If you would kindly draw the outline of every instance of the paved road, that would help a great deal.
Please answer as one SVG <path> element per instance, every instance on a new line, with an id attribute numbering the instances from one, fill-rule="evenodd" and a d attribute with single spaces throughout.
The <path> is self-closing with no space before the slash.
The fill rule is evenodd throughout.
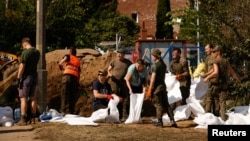
<path id="1" fill-rule="evenodd" d="M 4 127 L 0 127 L 0 140 L 3 141 L 41 141 L 37 139 L 35 139 L 34 128 L 30 125 L 26 125 L 28 126 L 18 126 Z"/>

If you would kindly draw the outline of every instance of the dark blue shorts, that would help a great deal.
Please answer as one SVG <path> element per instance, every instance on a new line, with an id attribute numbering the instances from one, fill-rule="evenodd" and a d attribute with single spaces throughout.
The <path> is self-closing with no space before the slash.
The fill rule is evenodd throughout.
<path id="1" fill-rule="evenodd" d="M 28 76 L 24 78 L 25 79 L 21 81 L 23 81 L 22 88 L 19 89 L 19 97 L 31 97 L 35 96 L 38 82 L 38 78 L 36 77 Z"/>

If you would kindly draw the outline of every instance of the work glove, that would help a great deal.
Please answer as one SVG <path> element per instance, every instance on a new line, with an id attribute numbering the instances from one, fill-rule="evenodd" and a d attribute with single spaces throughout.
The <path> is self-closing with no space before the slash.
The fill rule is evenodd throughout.
<path id="1" fill-rule="evenodd" d="M 59 65 L 59 69 L 62 71 L 63 70 L 63 66 L 61 65 Z"/>
<path id="2" fill-rule="evenodd" d="M 148 89 L 146 95 L 146 99 L 151 99 L 152 89 Z"/>
<path id="3" fill-rule="evenodd" d="M 113 99 L 113 96 L 109 94 L 107 94 L 106 99 L 109 100 Z"/>
<path id="4" fill-rule="evenodd" d="M 177 74 L 176 77 L 177 80 L 181 80 L 183 77 L 183 75 L 181 74 Z"/>

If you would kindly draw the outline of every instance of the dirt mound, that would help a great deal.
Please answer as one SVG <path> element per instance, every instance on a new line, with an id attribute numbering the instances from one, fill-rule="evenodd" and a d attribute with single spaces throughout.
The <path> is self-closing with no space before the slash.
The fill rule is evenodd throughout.
<path id="1" fill-rule="evenodd" d="M 77 49 L 77 56 L 81 62 L 81 70 L 79 84 L 80 84 L 79 91 L 80 96 L 76 104 L 76 111 L 78 111 L 78 114 L 82 116 L 90 116 L 92 113 L 92 96 L 93 98 L 92 89 L 92 84 L 95 79 L 97 79 L 98 70 L 101 68 L 107 69 L 109 65 L 116 57 L 116 53 L 112 51 L 107 52 L 109 53 L 102 54 L 98 51 L 93 49 Z M 47 104 L 49 109 L 53 109 L 60 110 L 60 102 L 61 84 L 62 72 L 59 68 L 58 63 L 65 55 L 69 54 L 69 49 L 64 49 L 62 50 L 57 50 L 50 52 L 46 53 L 45 57 L 46 61 L 47 79 Z M 12 81 L 16 78 L 17 74 L 17 67 L 10 76 L 4 80 L 0 82 L 0 89 L 2 93 L 11 85 Z M 154 109 L 149 101 L 145 101 L 143 105 L 143 109 L 145 115 L 154 115 Z"/>
<path id="2" fill-rule="evenodd" d="M 76 110 L 80 112 L 78 113 L 83 116 L 89 116 L 92 112 L 91 106 L 92 102 L 92 84 L 95 79 L 97 79 L 97 74 L 99 69 L 101 68 L 105 68 L 107 69 L 111 61 L 116 58 L 116 53 L 112 52 L 109 52 L 105 54 L 101 54 L 101 53 L 95 50 L 91 49 L 78 49 L 77 51 L 77 55 L 81 61 L 81 63 L 80 86 L 79 91 L 80 97 L 77 103 Z M 58 110 L 60 109 L 60 102 L 61 84 L 62 70 L 61 72 L 58 66 L 58 62 L 62 59 L 64 55 L 69 54 L 69 50 L 55 50 L 57 51 L 53 51 L 46 54 L 46 67 L 48 75 L 47 80 L 47 100 L 49 108 L 52 108 Z"/>

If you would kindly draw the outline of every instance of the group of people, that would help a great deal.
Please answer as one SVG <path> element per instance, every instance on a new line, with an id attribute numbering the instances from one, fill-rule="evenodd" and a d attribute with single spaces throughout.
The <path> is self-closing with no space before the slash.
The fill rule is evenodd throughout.
<path id="1" fill-rule="evenodd" d="M 158 49 L 153 49 L 151 55 L 154 62 L 152 66 L 152 72 L 150 78 L 149 77 L 149 71 L 144 60 L 140 58 L 136 60 L 133 64 L 129 59 L 125 58 L 125 53 L 124 49 L 119 49 L 117 52 L 117 58 L 111 63 L 107 69 L 102 69 L 98 70 L 98 78 L 94 81 L 92 86 L 94 99 L 93 100 L 93 111 L 96 111 L 100 109 L 107 108 L 109 100 L 113 99 L 114 96 L 119 97 L 119 102 L 117 106 L 119 113 L 119 118 L 122 122 L 126 120 L 129 114 L 130 98 L 130 94 L 146 94 L 146 99 L 152 100 L 153 105 L 156 109 L 156 116 L 159 121 L 153 124 L 158 127 L 163 127 L 162 115 L 167 112 L 170 118 L 172 128 L 173 127 L 178 127 L 175 121 L 172 107 L 169 105 L 168 100 L 166 87 L 165 80 L 165 75 L 167 71 L 167 67 L 161 57 L 161 51 Z M 64 56 L 62 60 L 59 63 L 59 68 L 64 71 L 62 90 L 61 97 L 61 112 L 65 114 L 69 113 L 74 114 L 74 107 L 75 97 L 71 96 L 71 93 L 77 89 L 76 87 L 78 83 L 79 76 L 80 70 L 80 65 L 79 60 L 75 57 L 76 53 L 75 49 L 70 48 L 70 55 Z M 182 105 L 186 104 L 186 100 L 189 96 L 189 91 L 191 83 L 191 78 L 188 70 L 188 64 L 186 60 L 181 57 L 181 50 L 178 48 L 173 48 L 172 53 L 173 57 L 173 61 L 171 62 L 170 71 L 175 75 L 177 80 L 180 81 L 180 90 L 182 94 Z M 62 64 L 66 62 L 66 68 L 63 68 Z M 148 80 L 149 78 L 150 83 L 148 86 Z"/>
<path id="2" fill-rule="evenodd" d="M 228 119 L 228 115 L 226 113 L 226 103 L 228 84 L 229 78 L 229 74 L 231 74 L 234 79 L 239 83 L 241 82 L 241 81 L 231 66 L 226 58 L 222 57 L 222 50 L 221 46 L 217 45 L 218 46 L 214 46 L 211 44 L 207 44 L 205 47 L 205 51 L 207 55 L 205 62 L 207 72 L 204 77 L 204 82 L 208 83 L 208 89 L 204 99 L 205 103 L 205 112 L 208 113 L 212 113 L 216 116 L 220 116 L 222 120 L 226 121 Z"/>
<path id="3" fill-rule="evenodd" d="M 117 106 L 119 113 L 119 117 L 121 121 L 125 121 L 128 117 L 129 113 L 129 110 L 130 94 L 141 94 L 146 91 L 146 80 L 148 76 L 148 72 L 145 66 L 143 59 L 138 59 L 134 64 L 129 60 L 125 57 L 125 53 L 124 49 L 121 49 L 117 51 L 117 59 L 114 60 L 109 66 L 107 70 L 103 69 L 99 70 L 98 73 L 98 79 L 93 82 L 93 92 L 94 96 L 93 105 L 93 110 L 95 111 L 101 108 L 106 108 L 108 104 L 109 103 L 107 102 L 115 96 L 119 97 L 120 101 Z"/>
<path id="4" fill-rule="evenodd" d="M 40 52 L 35 48 L 32 45 L 30 38 L 26 37 L 22 39 L 21 44 L 23 48 L 23 53 L 22 51 L 19 67 L 16 81 L 15 81 L 18 88 L 18 96 L 20 100 L 21 117 L 17 125 L 23 126 L 29 124 L 35 124 L 37 116 L 37 105 L 36 92 L 38 84 L 38 75 L 37 68 L 40 57 Z M 80 60 L 76 56 L 76 48 L 72 47 L 71 46 L 69 55 L 65 55 L 59 63 L 59 68 L 63 71 L 61 93 L 61 112 L 64 114 L 75 114 L 75 103 L 77 99 L 77 95 L 75 95 L 77 92 L 79 84 L 80 72 L 81 72 L 80 67 Z"/>
<path id="5" fill-rule="evenodd" d="M 158 49 L 153 49 L 151 52 L 153 63 L 151 67 L 151 74 L 145 65 L 144 59 L 138 58 L 134 64 L 128 59 L 125 58 L 125 53 L 124 49 L 119 49 L 117 52 L 117 58 L 111 63 L 107 69 L 102 69 L 98 70 L 98 77 L 92 84 L 94 100 L 93 98 L 93 111 L 100 109 L 107 108 L 109 100 L 113 99 L 115 96 L 119 97 L 119 102 L 117 106 L 119 113 L 119 120 L 124 121 L 128 118 L 129 112 L 130 95 L 135 94 L 140 94 L 144 93 L 146 95 L 146 99 L 151 100 L 156 110 L 156 116 L 158 120 L 154 125 L 158 127 L 163 127 L 163 122 L 162 117 L 165 112 L 168 114 L 172 127 L 177 127 L 174 117 L 173 108 L 169 105 L 165 80 L 165 75 L 167 72 L 167 66 L 164 62 L 161 56 L 161 51 Z M 230 72 L 239 83 L 240 81 L 226 59 L 221 56 L 221 48 L 218 46 L 214 47 L 209 43 L 205 48 L 207 55 L 205 62 L 207 70 L 204 80 L 204 82 L 209 82 L 209 87 L 206 96 L 206 100 L 205 112 L 211 112 L 225 120 L 227 119 L 225 112 L 226 112 L 225 101 L 227 86 L 227 73 Z M 35 93 L 38 81 L 37 67 L 40 55 L 39 51 L 32 46 L 29 38 L 23 38 L 22 45 L 25 50 L 22 52 L 20 64 L 17 77 L 19 96 L 21 103 L 21 120 L 16 124 L 23 125 L 27 124 L 27 109 L 28 105 L 27 101 L 29 98 L 31 105 L 31 120 L 28 122 L 35 123 L 36 107 L 37 107 Z M 59 69 L 63 71 L 61 93 L 61 107 L 60 112 L 64 114 L 76 114 L 74 108 L 77 98 L 76 94 L 79 86 L 79 80 L 81 71 L 80 67 L 81 65 L 80 61 L 76 56 L 76 48 L 72 47 L 70 49 L 70 54 L 64 56 L 59 63 Z M 172 54 L 173 58 L 170 64 L 170 72 L 176 76 L 176 80 L 180 81 L 180 89 L 182 97 L 181 104 L 186 105 L 186 99 L 190 96 L 191 77 L 187 60 L 181 57 L 181 48 L 172 48 Z"/>
<path id="6" fill-rule="evenodd" d="M 161 55 L 161 51 L 158 49 L 153 49 L 151 55 L 154 62 L 152 66 L 152 72 L 149 78 L 149 71 L 143 59 L 139 58 L 133 63 L 124 57 L 125 53 L 123 49 L 117 50 L 117 58 L 109 66 L 107 71 L 102 69 L 100 71 L 99 69 L 98 78 L 93 84 L 94 101 L 93 102 L 93 110 L 95 111 L 101 108 L 106 108 L 109 100 L 116 96 L 120 97 L 120 102 L 117 106 L 120 114 L 119 114 L 121 121 L 125 121 L 129 114 L 129 103 L 131 94 L 146 94 L 146 99 L 151 100 L 153 104 L 156 109 L 156 116 L 158 120 L 154 125 L 158 127 L 163 127 L 162 115 L 167 112 L 170 118 L 172 128 L 173 127 L 178 127 L 175 121 L 172 107 L 169 105 L 168 100 L 166 87 L 165 80 L 165 75 L 167 71 L 167 67 L 162 59 Z M 188 69 L 188 64 L 186 60 L 181 57 L 181 50 L 177 48 L 172 49 L 173 59 L 171 63 L 171 72 L 177 76 L 176 79 L 181 82 L 180 88 L 182 95 L 182 104 L 186 104 L 186 100 L 189 96 L 189 90 L 191 83 L 191 78 Z M 148 86 L 148 84 L 148 78 L 150 82 Z"/>

